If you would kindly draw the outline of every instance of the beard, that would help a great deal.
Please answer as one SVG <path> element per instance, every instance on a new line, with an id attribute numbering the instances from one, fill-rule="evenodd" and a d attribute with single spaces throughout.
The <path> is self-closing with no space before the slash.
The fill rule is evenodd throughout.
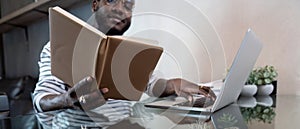
<path id="1" fill-rule="evenodd" d="M 125 25 L 122 30 L 118 30 L 113 27 L 108 30 L 106 34 L 107 35 L 123 35 L 129 28 L 131 24 L 131 22 L 127 22 L 129 23 Z"/>

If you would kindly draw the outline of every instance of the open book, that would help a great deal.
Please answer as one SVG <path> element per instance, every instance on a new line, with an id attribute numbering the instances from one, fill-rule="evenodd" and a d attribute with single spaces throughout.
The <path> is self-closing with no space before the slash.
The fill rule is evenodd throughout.
<path id="1" fill-rule="evenodd" d="M 152 72 L 154 69 L 163 51 L 161 47 L 157 46 L 157 41 L 145 40 L 134 38 L 118 36 L 108 36 L 78 18 L 58 7 L 49 8 L 50 26 L 51 54 L 51 70 L 52 74 L 71 86 L 75 84 L 85 77 L 90 76 L 96 78 L 99 88 L 103 88 L 105 87 L 109 88 L 109 92 L 104 96 L 105 98 L 135 100 L 139 100 L 146 87 Z"/>

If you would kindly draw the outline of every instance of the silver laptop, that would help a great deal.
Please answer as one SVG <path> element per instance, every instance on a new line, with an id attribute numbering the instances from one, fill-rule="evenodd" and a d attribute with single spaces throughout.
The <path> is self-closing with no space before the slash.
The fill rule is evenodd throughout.
<path id="1" fill-rule="evenodd" d="M 224 82 L 221 87 L 216 99 L 210 106 L 204 107 L 196 107 L 192 105 L 186 105 L 181 103 L 187 103 L 181 99 L 171 99 L 169 98 L 149 103 L 145 104 L 146 107 L 163 108 L 173 109 L 180 110 L 199 111 L 204 112 L 214 112 L 236 101 L 250 73 L 251 72 L 262 49 L 262 44 L 251 29 L 248 29 L 233 62 Z"/>

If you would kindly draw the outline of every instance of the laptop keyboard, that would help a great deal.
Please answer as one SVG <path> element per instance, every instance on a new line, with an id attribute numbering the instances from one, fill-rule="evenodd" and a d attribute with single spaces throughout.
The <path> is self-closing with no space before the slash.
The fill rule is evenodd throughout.
<path id="1" fill-rule="evenodd" d="M 214 100 L 213 100 L 210 98 L 203 97 L 201 98 L 196 99 L 196 101 L 192 102 L 186 101 L 188 102 L 183 102 L 175 105 L 177 106 L 181 106 L 196 107 L 208 107 L 214 104 Z"/>

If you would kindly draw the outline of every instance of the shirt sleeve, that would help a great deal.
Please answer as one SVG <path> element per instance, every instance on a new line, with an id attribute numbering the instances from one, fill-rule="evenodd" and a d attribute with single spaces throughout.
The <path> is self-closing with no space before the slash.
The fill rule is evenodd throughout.
<path id="1" fill-rule="evenodd" d="M 41 108 L 39 103 L 41 98 L 47 95 L 54 94 L 61 94 L 65 93 L 68 89 L 68 86 L 59 79 L 51 75 L 51 61 L 50 46 L 50 42 L 48 42 L 44 47 L 40 55 L 40 59 L 38 63 L 39 67 L 39 79 L 36 85 L 36 87 L 33 94 L 33 103 L 34 107 L 37 112 L 43 112 Z"/>
<path id="2" fill-rule="evenodd" d="M 157 72 L 153 72 L 153 73 L 150 78 L 146 89 L 145 93 L 148 94 L 148 95 L 153 97 L 154 96 L 153 92 L 153 88 L 158 79 L 159 79 L 156 73 Z"/>

